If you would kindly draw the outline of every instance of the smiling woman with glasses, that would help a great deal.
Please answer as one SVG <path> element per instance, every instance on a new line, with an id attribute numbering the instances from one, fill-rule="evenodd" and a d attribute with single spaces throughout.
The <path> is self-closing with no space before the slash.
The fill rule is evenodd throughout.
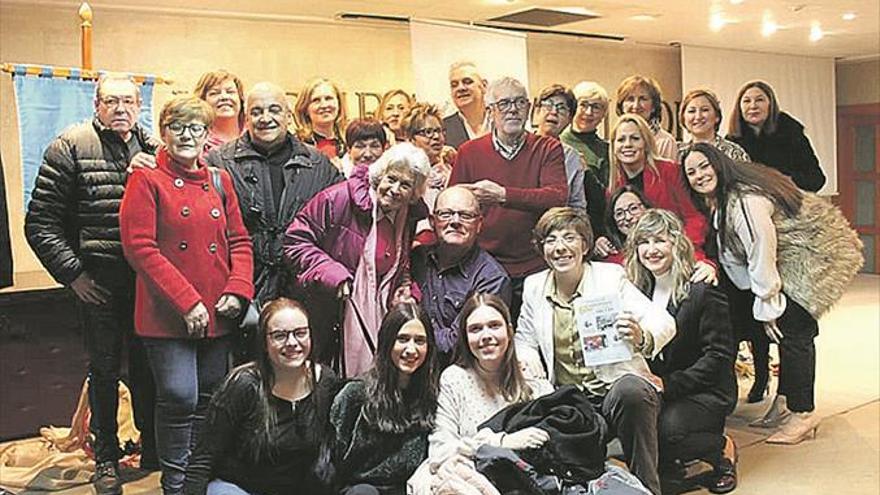
<path id="1" fill-rule="evenodd" d="M 294 493 L 329 494 L 313 470 L 324 434 L 329 428 L 328 413 L 339 382 L 331 370 L 315 363 L 311 354 L 312 345 L 309 316 L 303 305 L 295 300 L 280 298 L 270 302 L 262 309 L 255 339 L 255 360 L 233 369 L 211 401 L 204 430 L 191 458 L 186 474 L 185 494 L 216 495 L 277 495 Z"/>
<path id="2" fill-rule="evenodd" d="M 420 103 L 414 106 L 402 121 L 401 128 L 406 139 L 426 153 L 431 164 L 431 171 L 428 178 L 424 200 L 431 212 L 437 196 L 447 185 L 453 164 L 447 157 L 451 154 L 454 161 L 454 153 L 445 152 L 451 148 L 446 147 L 446 136 L 443 128 L 441 115 L 438 108 L 431 104 Z M 425 233 L 431 230 L 430 224 L 426 220 L 419 223 L 416 228 L 417 236 L 417 242 L 422 243 L 430 242 Z"/>
<path id="3" fill-rule="evenodd" d="M 155 423 L 158 455 L 162 469 L 162 489 L 166 493 L 181 493 L 192 441 L 204 418 L 211 394 L 226 374 L 232 334 L 238 330 L 237 319 L 245 303 L 253 297 L 253 255 L 250 240 L 242 219 L 232 180 L 227 172 L 207 169 L 200 157 L 214 113 L 209 105 L 195 96 L 170 100 L 159 115 L 160 134 L 165 144 L 156 157 L 157 168 L 138 168 L 130 176 L 120 209 L 121 239 L 125 256 L 137 274 L 135 320 L 135 329 L 143 341 L 156 384 L 156 410 Z"/>

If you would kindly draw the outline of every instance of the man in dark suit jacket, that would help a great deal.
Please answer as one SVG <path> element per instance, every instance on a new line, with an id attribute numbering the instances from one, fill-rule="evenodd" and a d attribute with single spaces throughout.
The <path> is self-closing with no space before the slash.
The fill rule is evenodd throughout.
<path id="1" fill-rule="evenodd" d="M 471 139 L 482 136 L 488 131 L 488 124 L 486 120 L 486 107 L 484 100 L 487 82 L 479 73 L 475 65 L 470 62 L 458 62 L 450 65 L 449 78 L 452 101 L 459 111 L 443 119 L 442 123 L 446 138 L 446 144 L 457 148 L 463 143 Z"/>

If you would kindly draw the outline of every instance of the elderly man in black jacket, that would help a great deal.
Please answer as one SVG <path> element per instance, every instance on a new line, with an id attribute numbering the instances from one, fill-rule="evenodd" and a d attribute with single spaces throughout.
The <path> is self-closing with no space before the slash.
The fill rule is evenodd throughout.
<path id="1" fill-rule="evenodd" d="M 93 481 L 98 494 L 122 494 L 118 475 L 118 460 L 121 455 L 117 433 L 118 382 L 125 343 L 133 335 L 134 275 L 123 256 L 119 232 L 118 213 L 128 174 L 129 158 L 139 153 L 154 154 L 158 145 L 137 123 L 141 103 L 138 88 L 131 78 L 107 74 L 97 82 L 94 118 L 65 129 L 46 149 L 25 220 L 25 233 L 31 247 L 41 262 L 57 282 L 71 288 L 79 298 L 89 360 L 89 403 L 91 410 L 90 430 L 95 436 L 96 475 Z M 136 421 L 143 434 L 145 449 L 152 446 L 152 381 L 141 350 L 132 353 L 129 360 Z"/>

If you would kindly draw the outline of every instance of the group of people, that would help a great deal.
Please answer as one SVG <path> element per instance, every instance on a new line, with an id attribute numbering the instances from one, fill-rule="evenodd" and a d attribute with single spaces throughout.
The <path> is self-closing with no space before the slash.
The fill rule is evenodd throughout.
<path id="1" fill-rule="evenodd" d="M 772 87 L 757 80 L 740 89 L 727 138 L 720 137 L 721 103 L 708 88 L 687 92 L 679 116 L 690 140 L 679 143 L 660 125 L 662 92 L 653 78 L 636 75 L 622 81 L 613 99 L 618 116 L 606 143 L 597 132 L 613 100 L 594 82 L 549 86 L 533 101 L 522 83 L 508 76 L 488 83 L 473 63 L 461 62 L 449 68 L 450 95 L 458 111 L 450 116 L 398 89 L 384 95 L 376 117 L 347 120 L 340 87 L 327 79 L 310 80 L 291 107 L 282 88 L 263 81 L 246 90 L 238 76 L 221 70 L 203 75 L 192 95 L 166 102 L 158 118 L 159 142 L 137 124 L 139 93 L 133 80 L 110 74 L 97 81 L 94 118 L 66 130 L 47 148 L 24 224 L 31 247 L 55 279 L 73 290 L 81 301 L 87 343 L 97 492 L 121 494 L 116 433 L 116 391 L 122 357 L 128 349 L 137 424 L 143 432 L 142 466 L 161 469 L 163 493 L 223 494 L 330 493 L 496 493 L 488 474 L 479 472 L 473 459 L 484 445 L 527 454 L 559 440 L 559 434 L 539 426 L 500 428 L 492 421 L 509 408 L 575 397 L 573 406 L 601 432 L 586 447 L 604 455 L 606 441 L 618 437 L 637 493 L 661 493 L 661 478 L 676 478 L 685 462 L 701 458 L 715 468 L 701 483 L 717 494 L 737 487 L 735 443 L 724 432 L 725 418 L 738 402 L 734 364 L 739 340 L 751 340 L 757 377 L 747 400 L 763 401 L 768 381 L 768 342 L 780 345 L 779 393 L 760 424 L 778 429 L 767 441 L 796 444 L 814 433 L 815 338 L 821 309 L 793 292 L 776 257 L 778 222 L 795 216 L 826 180 L 800 123 L 780 109 Z M 588 317 L 605 305 L 614 313 L 597 319 L 603 340 L 584 339 Z M 595 364 L 588 350 L 613 346 L 627 350 L 612 362 Z M 260 314 L 255 333 L 242 340 L 240 327 L 251 312 Z M 591 478 L 574 468 L 562 480 L 586 485 Z"/>

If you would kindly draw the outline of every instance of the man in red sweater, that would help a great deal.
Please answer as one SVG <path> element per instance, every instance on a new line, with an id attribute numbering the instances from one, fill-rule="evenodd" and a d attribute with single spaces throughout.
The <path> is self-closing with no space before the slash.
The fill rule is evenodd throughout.
<path id="1" fill-rule="evenodd" d="M 531 242 L 531 231 L 539 218 L 548 208 L 566 205 L 568 194 L 562 145 L 556 139 L 536 136 L 525 131 L 530 102 L 525 87 L 514 78 L 505 77 L 490 83 L 485 96 L 492 129 L 489 134 L 461 145 L 456 163 L 451 173 L 449 185 L 462 184 L 473 192 L 485 210 L 483 229 L 479 238 L 480 247 L 492 254 L 510 274 L 513 293 L 511 308 L 512 316 L 516 319 L 521 304 L 523 281 L 525 277 L 544 268 L 544 262 Z"/>

